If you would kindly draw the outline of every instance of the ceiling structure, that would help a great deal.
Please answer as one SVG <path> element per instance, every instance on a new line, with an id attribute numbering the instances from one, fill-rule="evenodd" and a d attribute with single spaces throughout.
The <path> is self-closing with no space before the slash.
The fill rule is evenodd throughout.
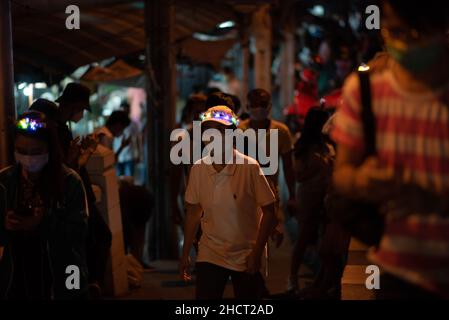
<path id="1" fill-rule="evenodd" d="M 16 77 L 39 75 L 43 74 L 57 77 L 63 74 L 68 74 L 78 67 L 112 57 L 120 57 L 144 51 L 145 41 L 144 1 L 88 0 L 79 0 L 75 2 L 79 6 L 81 14 L 81 26 L 79 30 L 68 30 L 65 26 L 66 17 L 65 7 L 74 1 L 60 0 L 12 0 L 12 7 L 14 54 L 15 69 Z M 176 17 L 174 34 L 176 45 L 188 39 L 196 32 L 212 30 L 218 24 L 224 21 L 235 20 L 235 12 L 232 7 L 224 1 L 211 0 L 207 1 L 187 0 L 189 1 L 176 1 L 175 13 Z"/>

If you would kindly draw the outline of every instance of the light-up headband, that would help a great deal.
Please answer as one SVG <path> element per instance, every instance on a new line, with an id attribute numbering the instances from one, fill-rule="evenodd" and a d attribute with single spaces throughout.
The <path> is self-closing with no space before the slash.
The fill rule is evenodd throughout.
<path id="1" fill-rule="evenodd" d="M 46 128 L 47 124 L 37 119 L 33 119 L 28 117 L 24 117 L 26 118 L 23 118 L 17 122 L 16 127 L 21 130 L 28 131 L 36 132 L 39 129 Z"/>
<path id="2" fill-rule="evenodd" d="M 209 121 L 214 121 L 219 122 L 226 125 L 230 125 L 235 124 L 233 125 L 238 126 L 239 122 L 238 117 L 228 108 L 224 106 L 219 106 L 211 108 L 210 109 L 200 115 L 200 118 L 202 122 Z"/>

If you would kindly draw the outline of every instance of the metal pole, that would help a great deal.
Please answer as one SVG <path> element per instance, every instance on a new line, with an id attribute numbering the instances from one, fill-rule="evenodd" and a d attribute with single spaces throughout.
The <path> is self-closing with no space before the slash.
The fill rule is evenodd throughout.
<path id="1" fill-rule="evenodd" d="M 3 168 L 12 162 L 12 144 L 10 140 L 12 136 L 11 132 L 13 122 L 16 116 L 15 108 L 14 93 L 13 53 L 12 32 L 11 7 L 10 0 L 2 0 L 0 3 L 0 168 Z"/>

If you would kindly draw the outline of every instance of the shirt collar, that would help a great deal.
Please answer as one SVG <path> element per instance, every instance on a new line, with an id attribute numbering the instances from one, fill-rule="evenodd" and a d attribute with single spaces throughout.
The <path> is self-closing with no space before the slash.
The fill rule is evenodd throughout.
<path id="1" fill-rule="evenodd" d="M 236 164 L 234 163 L 230 164 L 228 164 L 224 167 L 222 171 L 218 172 L 215 169 L 212 164 L 208 165 L 206 165 L 209 175 L 214 175 L 218 174 L 223 175 L 232 176 L 235 174 L 236 168 Z"/>

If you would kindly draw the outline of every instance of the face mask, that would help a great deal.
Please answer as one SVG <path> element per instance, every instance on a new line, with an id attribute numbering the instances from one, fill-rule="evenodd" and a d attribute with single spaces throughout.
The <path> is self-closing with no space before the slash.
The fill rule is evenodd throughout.
<path id="1" fill-rule="evenodd" d="M 37 155 L 24 155 L 20 153 L 16 152 L 15 153 L 15 157 L 16 161 L 22 165 L 26 171 L 33 173 L 40 172 L 48 162 L 49 157 L 48 153 Z"/>
<path id="2" fill-rule="evenodd" d="M 425 45 L 419 45 L 411 46 L 406 49 L 402 48 L 393 42 L 387 42 L 386 45 L 387 50 L 393 59 L 394 59 L 405 68 L 411 72 L 416 74 L 417 73 L 419 74 L 435 65 L 439 60 L 440 57 L 444 50 L 444 45 L 440 42 L 434 41 Z"/>
<path id="3" fill-rule="evenodd" d="M 261 121 L 267 119 L 269 116 L 269 109 L 267 108 L 251 108 L 250 111 L 250 116 L 251 120 L 257 121 Z"/>

